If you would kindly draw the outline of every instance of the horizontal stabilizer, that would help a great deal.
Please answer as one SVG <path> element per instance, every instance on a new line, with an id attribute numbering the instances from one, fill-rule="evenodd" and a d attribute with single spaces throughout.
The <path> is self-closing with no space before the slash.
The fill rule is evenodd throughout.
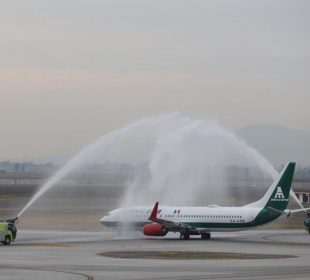
<path id="1" fill-rule="evenodd" d="M 293 214 L 302 212 L 307 213 L 309 210 L 310 212 L 310 208 L 305 208 L 301 209 L 287 209 L 283 211 L 285 214 L 290 213 L 288 214 Z"/>

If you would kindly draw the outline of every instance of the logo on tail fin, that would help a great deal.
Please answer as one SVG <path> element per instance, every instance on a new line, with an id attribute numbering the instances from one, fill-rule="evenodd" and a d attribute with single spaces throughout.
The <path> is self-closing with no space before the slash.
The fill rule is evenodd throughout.
<path id="1" fill-rule="evenodd" d="M 276 191 L 274 197 L 275 198 L 271 198 L 271 201 L 288 201 L 288 199 L 286 199 L 283 193 L 281 186 L 277 186 Z"/>
<path id="2" fill-rule="evenodd" d="M 277 199 L 284 199 L 285 198 L 281 187 L 279 186 L 278 185 L 276 193 L 274 198 Z"/>

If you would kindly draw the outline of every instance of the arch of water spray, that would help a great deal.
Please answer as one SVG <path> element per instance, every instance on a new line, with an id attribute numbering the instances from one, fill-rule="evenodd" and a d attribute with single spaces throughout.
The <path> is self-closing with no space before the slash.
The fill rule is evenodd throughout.
<path id="1" fill-rule="evenodd" d="M 250 147 L 233 133 L 223 128 L 214 121 L 193 119 L 180 113 L 173 113 L 145 118 L 103 136 L 80 152 L 50 178 L 31 199 L 18 215 L 19 217 L 39 198 L 68 174 L 86 162 L 99 160 L 128 161 L 133 163 L 146 162 L 149 170 L 151 179 L 145 185 L 141 183 L 141 178 L 138 174 L 135 179 L 129 183 L 127 191 L 123 199 L 122 205 L 130 205 L 140 203 L 153 203 L 155 199 L 168 203 L 195 205 L 198 197 L 211 201 L 225 192 L 227 185 L 226 170 L 229 165 L 240 165 L 254 168 L 272 179 L 277 173 L 270 163 L 254 149 Z"/>

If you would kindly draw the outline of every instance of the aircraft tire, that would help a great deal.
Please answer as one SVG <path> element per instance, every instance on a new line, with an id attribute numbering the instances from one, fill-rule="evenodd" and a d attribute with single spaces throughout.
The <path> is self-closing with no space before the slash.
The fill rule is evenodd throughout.
<path id="1" fill-rule="evenodd" d="M 6 234 L 5 239 L 3 243 L 5 245 L 10 245 L 11 241 L 11 239 L 9 235 L 7 235 Z"/>
<path id="2" fill-rule="evenodd" d="M 204 240 L 209 240 L 211 238 L 211 234 L 207 232 L 203 232 L 201 235 L 201 238 Z"/>
<path id="3" fill-rule="evenodd" d="M 186 233 L 183 232 L 181 233 L 180 234 L 180 239 L 183 240 L 189 240 L 190 239 L 190 235 L 189 234 L 185 232 Z"/>

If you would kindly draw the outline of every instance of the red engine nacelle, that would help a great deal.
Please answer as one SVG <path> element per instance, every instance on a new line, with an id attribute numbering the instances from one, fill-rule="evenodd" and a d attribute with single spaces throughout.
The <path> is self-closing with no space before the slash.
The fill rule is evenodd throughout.
<path id="1" fill-rule="evenodd" d="M 147 236 L 164 236 L 166 235 L 168 231 L 164 226 L 160 224 L 155 223 L 153 224 L 148 224 L 144 225 L 143 230 L 143 234 Z"/>

